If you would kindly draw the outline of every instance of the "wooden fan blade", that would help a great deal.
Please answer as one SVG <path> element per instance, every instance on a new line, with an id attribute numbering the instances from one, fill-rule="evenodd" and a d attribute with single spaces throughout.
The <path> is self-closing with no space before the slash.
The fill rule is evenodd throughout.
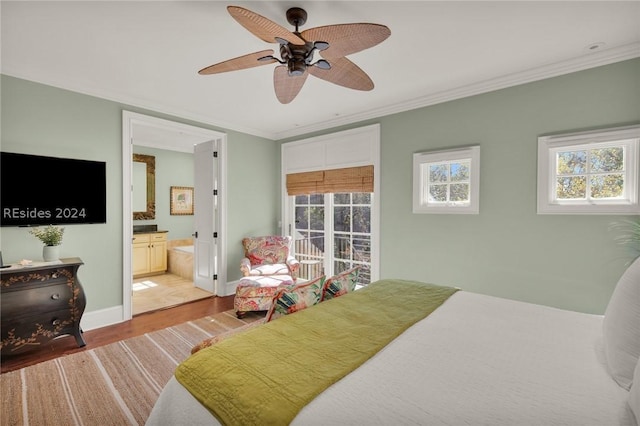
<path id="1" fill-rule="evenodd" d="M 389 28 L 383 25 L 367 23 L 357 23 L 353 24 L 346 24 L 332 25 L 313 28 L 304 31 L 300 34 L 304 39 L 311 42 L 320 41 L 329 42 L 329 47 L 321 52 L 322 56 L 326 59 L 331 59 L 343 57 L 377 45 L 389 37 L 391 33 Z"/>
<path id="2" fill-rule="evenodd" d="M 331 68 L 327 70 L 313 66 L 306 68 L 311 75 L 338 85 L 357 90 L 368 91 L 374 89 L 374 84 L 370 77 L 361 69 L 347 58 L 342 57 L 330 60 Z"/>
<path id="3" fill-rule="evenodd" d="M 274 86 L 277 99 L 283 104 L 288 104 L 297 96 L 305 82 L 308 75 L 306 71 L 300 76 L 290 76 L 288 73 L 288 69 L 286 65 L 281 65 L 274 68 Z"/>
<path id="4" fill-rule="evenodd" d="M 242 7 L 234 6 L 228 6 L 227 9 L 233 18 L 253 34 L 264 41 L 271 43 L 276 43 L 276 37 L 282 38 L 290 43 L 300 45 L 304 45 L 306 42 L 285 28 L 262 16 Z"/>
<path id="5" fill-rule="evenodd" d="M 245 55 L 225 61 L 206 67 L 197 72 L 200 74 L 205 75 L 214 74 L 251 68 L 277 62 L 274 58 L 271 59 L 257 60 L 274 54 L 273 50 L 265 50 L 263 51 L 257 52 Z"/>

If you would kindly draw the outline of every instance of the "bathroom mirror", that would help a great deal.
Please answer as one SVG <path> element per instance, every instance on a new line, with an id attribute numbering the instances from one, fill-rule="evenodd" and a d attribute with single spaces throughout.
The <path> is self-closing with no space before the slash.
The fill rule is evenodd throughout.
<path id="1" fill-rule="evenodd" d="M 137 154 L 133 153 L 133 170 L 132 174 L 133 190 L 132 198 L 133 220 L 144 220 L 155 219 L 155 157 L 150 155 Z"/>

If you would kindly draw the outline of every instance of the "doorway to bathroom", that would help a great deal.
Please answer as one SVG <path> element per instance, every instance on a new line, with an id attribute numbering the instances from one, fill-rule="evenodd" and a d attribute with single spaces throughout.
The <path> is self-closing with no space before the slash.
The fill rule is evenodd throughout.
<path id="1" fill-rule="evenodd" d="M 226 282 L 226 274 L 217 267 L 225 264 L 224 251 L 225 206 L 225 198 L 217 196 L 215 200 L 199 199 L 196 194 L 209 194 L 210 199 L 225 186 L 225 159 L 226 135 L 222 133 L 127 111 L 123 111 L 123 202 L 123 316 L 125 320 L 134 315 L 186 303 L 219 293 L 217 286 Z M 151 273 L 141 273 L 137 268 L 143 248 L 137 251 L 135 241 L 141 234 L 140 228 L 151 227 L 152 248 Z M 135 183 L 134 153 L 154 157 L 153 176 L 147 176 L 148 181 L 139 186 Z M 148 214 L 139 215 L 134 208 L 136 187 L 146 188 L 149 181 L 154 183 L 153 200 L 147 198 L 149 190 L 143 197 L 149 205 L 143 207 Z M 204 146 L 212 151 L 208 161 L 200 161 L 207 156 L 194 154 L 197 146 Z M 198 204 L 215 206 L 210 209 L 197 209 Z M 164 237 L 157 236 L 153 243 L 153 232 L 163 233 Z M 212 241 L 209 235 L 221 235 Z M 175 188 L 180 197 L 174 195 Z M 188 206 L 195 207 L 189 211 Z"/>

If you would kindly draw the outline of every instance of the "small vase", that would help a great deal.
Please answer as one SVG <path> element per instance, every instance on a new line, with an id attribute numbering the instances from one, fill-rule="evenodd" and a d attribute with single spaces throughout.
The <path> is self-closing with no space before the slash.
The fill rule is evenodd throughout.
<path id="1" fill-rule="evenodd" d="M 44 246 L 43 249 L 43 260 L 47 262 L 59 260 L 59 251 L 60 245 L 55 245 L 57 246 Z"/>

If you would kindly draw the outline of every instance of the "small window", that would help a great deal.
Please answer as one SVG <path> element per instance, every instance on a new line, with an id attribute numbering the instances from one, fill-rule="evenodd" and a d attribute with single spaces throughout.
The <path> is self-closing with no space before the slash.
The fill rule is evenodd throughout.
<path id="1" fill-rule="evenodd" d="M 638 147 L 640 139 L 640 126 L 634 126 L 609 130 L 540 137 L 538 141 L 538 214 L 632 214 L 640 212 L 638 201 Z"/>
<path id="2" fill-rule="evenodd" d="M 454 214 L 479 214 L 479 184 L 480 146 L 473 146 L 460 149 L 415 153 L 413 160 L 413 213 Z"/>

